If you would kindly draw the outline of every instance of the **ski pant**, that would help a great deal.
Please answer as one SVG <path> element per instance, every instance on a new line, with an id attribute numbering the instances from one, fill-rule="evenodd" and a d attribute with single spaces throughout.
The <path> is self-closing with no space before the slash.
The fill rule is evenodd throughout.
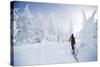
<path id="1" fill-rule="evenodd" d="M 71 44 L 71 47 L 73 51 L 74 54 L 75 50 L 74 44 Z"/>

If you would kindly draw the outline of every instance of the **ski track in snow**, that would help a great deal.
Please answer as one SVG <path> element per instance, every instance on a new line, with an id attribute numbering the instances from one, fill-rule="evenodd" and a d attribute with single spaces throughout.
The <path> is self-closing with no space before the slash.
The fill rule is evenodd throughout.
<path id="1" fill-rule="evenodd" d="M 56 43 L 52 42 L 47 42 L 49 43 L 45 42 L 41 44 L 38 44 L 40 43 L 31 45 L 19 46 L 14 48 L 14 59 L 15 65 L 23 65 L 27 64 L 25 65 L 40 64 L 50 64 L 59 63 L 76 62 L 76 61 L 72 54 L 71 55 L 70 46 L 68 43 L 59 43 L 59 44 L 55 42 Z"/>
<path id="2" fill-rule="evenodd" d="M 45 42 L 34 44 L 29 44 L 22 46 L 15 46 L 14 49 L 14 65 L 31 65 L 36 64 L 34 65 L 41 64 L 51 64 L 66 63 L 74 62 L 87 61 L 96 61 L 95 54 L 96 56 L 96 52 L 95 51 L 93 52 L 92 48 L 94 48 L 92 45 L 91 48 L 86 48 L 88 47 L 83 46 L 85 47 L 77 50 L 79 50 L 78 54 L 76 53 L 78 55 L 73 55 L 72 53 L 70 44 L 67 42 L 60 43 L 59 41 L 59 43 L 55 42 L 49 42 L 43 41 Z M 77 44 L 77 48 L 79 48 L 79 44 Z M 87 50 L 88 49 L 88 52 Z M 93 58 L 95 59 L 92 59 Z"/>

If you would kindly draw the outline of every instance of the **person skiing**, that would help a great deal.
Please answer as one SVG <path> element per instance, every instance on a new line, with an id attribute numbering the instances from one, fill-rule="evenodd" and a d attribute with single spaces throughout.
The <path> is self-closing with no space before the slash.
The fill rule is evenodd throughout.
<path id="1" fill-rule="evenodd" d="M 75 46 L 76 44 L 74 34 L 72 34 L 69 39 L 69 42 L 71 42 L 71 47 L 73 52 L 71 53 L 74 54 L 75 52 Z"/>

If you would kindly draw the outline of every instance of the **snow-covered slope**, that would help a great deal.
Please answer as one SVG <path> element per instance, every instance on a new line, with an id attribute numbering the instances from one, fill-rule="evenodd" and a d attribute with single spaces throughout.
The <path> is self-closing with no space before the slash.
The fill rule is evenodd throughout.
<path id="1" fill-rule="evenodd" d="M 14 65 L 25 65 L 40 64 L 50 64 L 59 63 L 76 62 L 76 61 L 71 53 L 70 47 L 69 43 L 65 42 L 67 43 L 59 43 L 59 44 L 55 42 L 44 42 L 40 44 L 39 43 L 32 45 L 28 45 L 16 47 L 14 49 L 14 56 L 17 58 L 14 58 Z"/>
<path id="2" fill-rule="evenodd" d="M 78 43 L 77 46 L 76 46 L 78 50 L 78 52 L 77 56 L 74 57 L 72 54 L 69 42 L 64 42 L 62 43 L 52 42 L 45 41 L 41 43 L 42 44 L 38 43 L 33 45 L 34 44 L 21 46 L 14 47 L 14 58 L 15 56 L 14 61 L 14 65 L 26 65 L 41 64 L 51 64 L 64 63 L 77 62 L 76 58 L 77 60 L 78 58 L 78 62 L 92 61 L 96 61 L 97 60 L 96 56 L 96 52 L 93 52 L 93 50 L 94 46 L 92 46 L 89 48 L 84 46 L 83 48 L 80 48 Z"/>

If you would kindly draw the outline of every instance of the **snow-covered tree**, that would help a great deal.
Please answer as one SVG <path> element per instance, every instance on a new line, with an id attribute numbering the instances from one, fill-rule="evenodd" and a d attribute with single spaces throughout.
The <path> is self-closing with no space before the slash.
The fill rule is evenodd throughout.
<path id="1" fill-rule="evenodd" d="M 53 41 L 60 42 L 68 40 L 69 37 L 72 31 L 72 21 L 67 24 L 67 28 L 69 29 L 66 29 L 67 33 L 66 31 L 65 33 L 61 25 L 62 22 L 65 23 L 65 21 L 62 21 L 66 19 L 59 19 L 61 18 L 60 15 L 53 12 L 48 13 L 50 14 L 45 14 L 41 12 L 37 12 L 37 15 L 33 14 L 31 10 L 30 11 L 30 6 L 28 3 L 23 10 L 23 12 L 21 12 L 15 9 L 14 14 L 14 22 L 13 20 L 14 26 L 14 41 L 15 45 L 21 45 L 28 44 L 41 43 L 41 42 L 46 40 L 49 41 Z"/>
<path id="2" fill-rule="evenodd" d="M 92 12 L 94 13 L 90 15 L 92 16 L 88 18 L 90 19 L 86 19 L 86 16 L 84 11 L 82 11 L 83 15 L 83 27 L 81 31 L 80 30 L 79 38 L 81 39 L 80 43 L 81 41 L 81 46 L 82 46 L 86 45 L 91 46 L 92 43 L 95 47 L 96 46 L 97 40 L 97 23 L 94 18 L 94 16 L 96 12 L 97 11 Z M 91 43 L 91 44 L 90 45 L 90 43 Z"/>
<path id="3" fill-rule="evenodd" d="M 23 11 L 24 12 L 20 13 L 20 15 L 16 13 L 16 14 L 13 15 L 15 16 L 14 23 L 14 27 L 17 27 L 15 28 L 14 29 L 14 34 L 17 34 L 15 35 L 14 36 L 14 37 L 15 42 L 16 40 L 15 45 L 20 45 L 18 44 L 22 45 L 26 43 L 33 43 L 40 42 L 42 38 L 43 34 L 43 26 L 42 21 L 39 13 L 37 17 L 34 17 L 33 13 L 32 15 L 29 8 L 29 4 L 28 6 L 27 4 Z M 18 18 L 15 17 L 19 16 L 18 17 Z"/>

